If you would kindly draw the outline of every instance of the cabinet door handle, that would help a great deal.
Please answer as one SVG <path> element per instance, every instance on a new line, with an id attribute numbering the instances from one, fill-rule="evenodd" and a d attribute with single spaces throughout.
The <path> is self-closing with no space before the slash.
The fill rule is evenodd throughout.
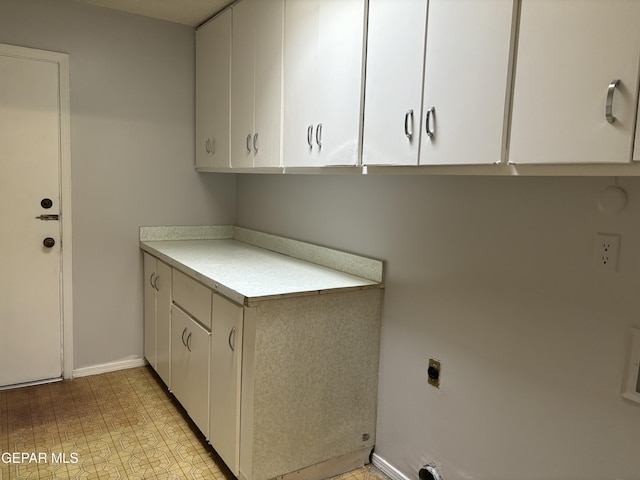
<path id="1" fill-rule="evenodd" d="M 186 340 L 186 346 L 190 353 L 192 351 L 191 346 L 191 340 L 192 334 L 190 331 L 189 333 Z"/>
<path id="2" fill-rule="evenodd" d="M 311 147 L 313 146 L 312 142 L 313 134 L 313 125 L 309 125 L 307 131 L 307 140 L 309 147 Z"/>
<path id="3" fill-rule="evenodd" d="M 611 124 L 615 124 L 616 118 L 613 114 L 613 102 L 614 94 L 616 89 L 620 83 L 620 79 L 616 79 L 611 82 L 608 87 L 607 94 L 606 102 L 605 115 L 607 122 Z"/>
<path id="4" fill-rule="evenodd" d="M 429 138 L 433 138 L 435 134 L 435 107 L 433 106 L 427 110 L 425 124 L 426 122 L 426 133 Z M 431 120 L 433 117 L 433 128 L 429 128 L 431 127 Z"/>
<path id="5" fill-rule="evenodd" d="M 210 152 L 211 154 L 215 154 L 216 152 L 216 143 L 215 138 L 212 138 L 210 142 Z"/>
<path id="6" fill-rule="evenodd" d="M 236 331 L 237 326 L 233 326 L 229 334 L 228 341 L 229 346 L 232 351 L 235 351 L 235 349 L 232 343 L 232 337 Z M 235 338 L 234 339 L 235 341 Z"/>
<path id="7" fill-rule="evenodd" d="M 153 283 L 153 287 L 154 287 L 156 291 L 160 291 L 159 290 L 158 282 L 160 277 L 159 275 L 156 275 L 154 280 Z"/>
<path id="8" fill-rule="evenodd" d="M 185 339 L 185 335 L 187 331 L 187 327 L 185 327 L 182 333 L 182 342 L 185 347 L 187 346 Z"/>
<path id="9" fill-rule="evenodd" d="M 316 142 L 318 146 L 318 147 L 322 147 L 322 134 L 323 124 L 321 123 L 317 125 L 316 129 L 316 133 L 315 138 L 316 136 Z"/>
<path id="10" fill-rule="evenodd" d="M 149 282 L 152 289 L 155 289 L 154 282 L 155 272 L 154 272 L 150 275 L 150 278 Z"/>
<path id="11" fill-rule="evenodd" d="M 205 147 L 206 153 L 211 153 L 211 139 L 207 139 L 205 143 Z"/>
<path id="12" fill-rule="evenodd" d="M 412 139 L 413 121 L 413 109 L 411 109 L 406 112 L 405 116 L 404 125 L 405 134 L 408 139 Z M 411 122 L 409 122 L 409 119 L 411 119 Z"/>
<path id="13" fill-rule="evenodd" d="M 255 133 L 253 137 L 253 148 L 256 154 L 258 151 L 258 133 Z"/>
<path id="14" fill-rule="evenodd" d="M 252 135 L 250 134 L 248 134 L 246 140 L 246 147 L 248 152 L 250 153 L 251 151 L 251 139 Z"/>

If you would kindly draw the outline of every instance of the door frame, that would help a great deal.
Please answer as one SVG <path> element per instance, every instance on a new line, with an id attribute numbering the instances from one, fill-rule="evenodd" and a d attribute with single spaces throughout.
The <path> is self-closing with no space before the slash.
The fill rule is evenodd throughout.
<path id="1" fill-rule="evenodd" d="M 72 253 L 71 166 L 70 117 L 69 55 L 61 53 L 4 44 L 0 44 L 0 55 L 23 59 L 48 62 L 57 64 L 59 79 L 59 124 L 60 128 L 59 137 L 60 142 L 59 147 L 60 226 L 61 264 L 60 297 L 62 375 L 64 379 L 73 379 L 73 310 L 72 279 Z"/>

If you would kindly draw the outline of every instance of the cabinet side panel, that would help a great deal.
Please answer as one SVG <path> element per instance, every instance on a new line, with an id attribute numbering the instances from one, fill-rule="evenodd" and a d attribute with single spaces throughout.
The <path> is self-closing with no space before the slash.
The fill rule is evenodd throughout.
<path id="1" fill-rule="evenodd" d="M 264 302 L 257 307 L 259 314 L 256 325 L 255 354 L 253 369 L 254 396 L 253 415 L 253 465 L 252 480 L 264 480 L 373 446 L 375 441 L 381 290 L 374 289 Z"/>
<path id="2" fill-rule="evenodd" d="M 254 480 L 252 476 L 253 460 L 254 410 L 254 386 L 255 364 L 255 347 L 256 321 L 257 309 L 246 307 L 244 311 L 242 345 L 241 401 L 240 412 L 240 439 L 239 478 L 242 480 Z"/>

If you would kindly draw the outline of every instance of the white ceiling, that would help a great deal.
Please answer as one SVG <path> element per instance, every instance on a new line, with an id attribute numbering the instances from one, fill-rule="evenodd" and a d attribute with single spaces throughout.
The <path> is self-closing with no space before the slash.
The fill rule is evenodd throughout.
<path id="1" fill-rule="evenodd" d="M 80 2 L 155 18 L 196 27 L 213 15 L 232 3 L 234 0 L 78 0 Z"/>

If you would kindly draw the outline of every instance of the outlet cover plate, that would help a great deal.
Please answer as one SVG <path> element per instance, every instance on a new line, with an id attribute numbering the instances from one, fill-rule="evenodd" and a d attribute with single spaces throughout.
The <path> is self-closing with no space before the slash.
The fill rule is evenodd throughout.
<path id="1" fill-rule="evenodd" d="M 621 236 L 616 234 L 597 233 L 595 237 L 594 253 L 593 261 L 595 270 L 606 272 L 617 272 L 620 252 Z"/>

